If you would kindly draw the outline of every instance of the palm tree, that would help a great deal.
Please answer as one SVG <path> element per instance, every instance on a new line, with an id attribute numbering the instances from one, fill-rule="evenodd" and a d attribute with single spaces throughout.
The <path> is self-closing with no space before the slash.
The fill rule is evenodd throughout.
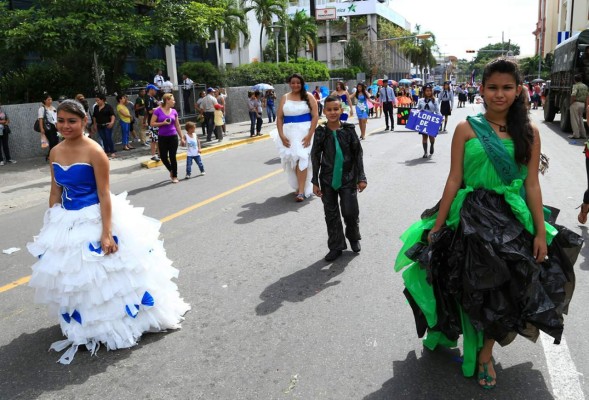
<path id="1" fill-rule="evenodd" d="M 218 60 L 220 66 L 224 67 L 223 47 L 221 43 L 228 43 L 232 51 L 240 45 L 240 33 L 244 38 L 244 44 L 248 44 L 250 37 L 247 22 L 246 9 L 244 0 L 222 0 L 218 7 L 223 8 L 222 25 L 216 26 L 214 34 L 216 41 Z"/>
<path id="2" fill-rule="evenodd" d="M 276 16 L 281 17 L 285 14 L 287 7 L 287 0 L 249 0 L 250 6 L 246 8 L 246 12 L 253 10 L 257 21 L 261 26 L 260 35 L 260 61 L 263 62 L 263 52 L 262 43 L 264 28 L 268 31 L 273 22 L 273 17 Z"/>
<path id="3" fill-rule="evenodd" d="M 298 10 L 292 18 L 287 21 L 289 40 L 290 52 L 296 60 L 300 49 L 304 49 L 307 45 L 311 51 L 315 48 L 317 41 L 317 25 L 314 19 L 307 15 L 304 10 Z"/>
<path id="4" fill-rule="evenodd" d="M 401 49 L 409 60 L 423 76 L 423 68 L 428 67 L 436 66 L 436 60 L 433 54 L 434 48 L 436 47 L 435 36 L 429 31 L 423 34 L 430 34 L 430 39 L 417 39 L 413 38 L 405 40 L 401 43 Z M 416 31 L 412 35 L 420 35 L 420 26 L 416 24 Z"/>

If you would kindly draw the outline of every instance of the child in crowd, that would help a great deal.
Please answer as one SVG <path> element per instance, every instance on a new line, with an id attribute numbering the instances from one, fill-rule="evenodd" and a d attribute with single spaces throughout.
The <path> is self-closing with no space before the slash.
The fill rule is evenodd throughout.
<path id="1" fill-rule="evenodd" d="M 196 126 L 195 122 L 187 122 L 185 125 L 186 131 L 185 138 L 187 149 L 186 175 L 185 179 L 189 179 L 191 177 L 192 161 L 194 160 L 200 169 L 201 175 L 205 175 L 204 167 L 200 156 L 201 148 L 200 142 L 195 134 Z"/>
<path id="2" fill-rule="evenodd" d="M 362 148 L 353 124 L 339 121 L 343 111 L 340 99 L 332 94 L 325 99 L 323 112 L 327 119 L 327 123 L 317 127 L 311 152 L 313 176 L 312 181 L 314 194 L 322 199 L 328 233 L 328 247 L 330 251 L 325 257 L 326 261 L 331 262 L 338 258 L 347 247 L 345 240 L 346 236 L 354 253 L 360 252 L 359 210 L 357 198 L 357 191 L 361 192 L 367 187 L 367 182 L 363 167 Z M 341 220 L 342 216 L 346 225 L 345 236 Z M 341 216 L 338 202 L 338 196 L 341 204 Z"/>
<path id="3" fill-rule="evenodd" d="M 223 140 L 223 127 L 225 123 L 224 120 L 223 106 L 220 104 L 215 104 L 214 107 L 215 108 L 214 115 L 214 124 L 215 128 L 214 129 L 215 135 L 218 141 L 219 142 Z"/>

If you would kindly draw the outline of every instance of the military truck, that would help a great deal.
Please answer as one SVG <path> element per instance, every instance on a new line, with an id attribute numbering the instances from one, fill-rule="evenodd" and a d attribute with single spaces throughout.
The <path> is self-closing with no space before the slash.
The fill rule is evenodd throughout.
<path id="1" fill-rule="evenodd" d="M 560 121 L 560 127 L 563 132 L 572 132 L 569 109 L 571 92 L 574 81 L 574 76 L 580 73 L 583 77 L 583 82 L 589 85 L 589 28 L 575 35 L 559 44 L 554 51 L 554 61 L 551 72 L 550 85 L 547 91 L 544 107 L 544 120 L 547 122 L 554 122 L 555 114 L 560 112 L 561 116 Z"/>

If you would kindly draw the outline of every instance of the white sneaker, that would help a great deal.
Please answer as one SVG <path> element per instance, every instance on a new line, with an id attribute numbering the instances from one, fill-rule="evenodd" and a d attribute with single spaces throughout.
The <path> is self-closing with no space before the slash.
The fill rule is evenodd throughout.
<path id="1" fill-rule="evenodd" d="M 11 160 L 6 161 L 9 163 L 14 164 L 16 163 L 16 161 L 11 159 Z"/>
<path id="2" fill-rule="evenodd" d="M 191 177 L 191 175 L 187 175 L 186 174 L 185 179 L 190 179 Z"/>
<path id="3" fill-rule="evenodd" d="M 204 171 L 200 173 L 200 176 L 202 176 L 206 175 L 206 171 L 205 173 Z"/>
<path id="4" fill-rule="evenodd" d="M 0 166 L 4 166 L 5 164 L 5 162 L 4 161 L 0 161 Z"/>

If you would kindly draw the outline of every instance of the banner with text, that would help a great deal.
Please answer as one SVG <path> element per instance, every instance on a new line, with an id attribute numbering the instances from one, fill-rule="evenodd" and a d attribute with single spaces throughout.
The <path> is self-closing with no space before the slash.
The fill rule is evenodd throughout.
<path id="1" fill-rule="evenodd" d="M 421 134 L 426 134 L 433 137 L 436 137 L 438 133 L 443 119 L 442 115 L 436 114 L 426 110 L 411 109 L 409 117 L 406 126 L 406 128 L 410 130 L 414 130 Z"/>

